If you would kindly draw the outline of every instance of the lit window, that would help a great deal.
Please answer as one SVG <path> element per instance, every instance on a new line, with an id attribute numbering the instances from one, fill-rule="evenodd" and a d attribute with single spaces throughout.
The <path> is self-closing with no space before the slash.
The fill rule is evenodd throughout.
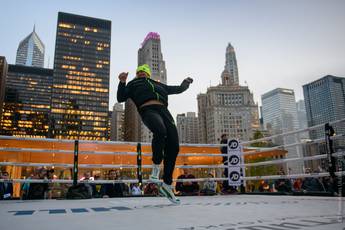
<path id="1" fill-rule="evenodd" d="M 75 25 L 64 23 L 59 23 L 59 27 L 66 28 L 73 28 L 74 30 L 75 26 Z"/>

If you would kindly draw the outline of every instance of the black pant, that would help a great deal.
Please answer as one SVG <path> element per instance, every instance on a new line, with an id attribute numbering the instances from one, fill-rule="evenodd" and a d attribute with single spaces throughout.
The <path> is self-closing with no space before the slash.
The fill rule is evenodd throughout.
<path id="1" fill-rule="evenodd" d="M 143 122 L 149 129 L 153 133 L 152 146 L 153 155 L 152 160 L 154 164 L 160 164 L 164 159 L 164 170 L 163 181 L 168 185 L 172 184 L 172 177 L 175 165 L 176 160 L 179 150 L 179 145 L 178 134 L 173 118 L 168 110 L 166 106 L 160 105 L 149 105 L 139 109 L 139 112 Z"/>

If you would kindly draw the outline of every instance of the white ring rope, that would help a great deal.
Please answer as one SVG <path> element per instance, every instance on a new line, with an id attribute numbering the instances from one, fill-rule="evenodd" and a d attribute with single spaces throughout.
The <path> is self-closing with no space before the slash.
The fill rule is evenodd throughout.
<path id="1" fill-rule="evenodd" d="M 305 142 L 300 142 L 296 143 L 265 148 L 252 147 L 248 147 L 248 149 L 256 149 L 252 151 L 243 152 L 243 155 L 251 155 L 259 153 L 273 150 L 277 150 L 291 147 L 295 146 L 308 144 L 313 143 L 320 143 L 325 141 L 324 138 L 316 139 L 311 141 Z M 22 152 L 29 153 L 27 152 L 46 153 L 56 153 L 73 154 L 75 151 L 67 150 L 44 149 L 26 148 L 0 147 L 0 151 L 18 152 Z M 130 155 L 135 156 L 138 154 L 135 152 L 122 152 L 100 151 L 79 151 L 79 154 L 85 154 L 89 155 L 93 154 L 100 155 Z M 194 156 L 192 157 L 205 156 L 211 157 L 220 156 L 227 156 L 227 154 L 213 153 L 186 153 L 178 155 L 185 157 Z M 342 134 L 331 137 L 332 140 L 340 139 L 345 137 L 345 134 Z M 152 156 L 152 153 L 142 153 L 142 156 Z"/>
<path id="2" fill-rule="evenodd" d="M 274 135 L 267 137 L 262 138 L 250 141 L 245 141 L 240 143 L 243 145 L 248 145 L 250 144 L 259 142 L 264 141 L 270 140 L 278 137 L 285 136 L 293 135 L 298 133 L 310 131 L 315 130 L 321 128 L 322 128 L 326 125 L 325 124 L 322 124 L 318 125 L 310 127 L 303 129 L 291 131 L 279 134 Z M 332 125 L 340 123 L 345 122 L 345 118 L 343 119 L 338 120 L 330 122 L 328 123 L 331 125 Z"/>
<path id="3" fill-rule="evenodd" d="M 320 173 L 302 174 L 280 175 L 259 176 L 241 177 L 241 179 L 246 181 L 253 180 L 263 180 L 286 179 L 309 178 L 329 177 L 331 175 L 327 172 Z M 63 183 L 72 184 L 74 180 L 54 179 L 0 179 L 0 182 L 26 183 Z M 140 181 L 136 179 L 123 179 L 121 180 L 78 180 L 78 183 L 105 184 L 118 183 L 137 183 Z M 174 179 L 173 182 L 194 182 L 215 181 L 225 181 L 229 178 L 194 178 L 192 179 Z M 334 173 L 338 176 L 345 175 L 345 171 L 344 171 Z M 143 183 L 150 183 L 150 180 L 143 180 Z"/>
<path id="4" fill-rule="evenodd" d="M 270 140 L 278 137 L 292 135 L 303 132 L 305 132 L 317 129 L 324 127 L 325 124 L 322 124 L 314 126 L 303 129 L 291 131 L 284 133 L 274 135 L 250 141 L 245 141 L 240 144 L 247 145 L 258 142 Z M 71 143 L 71 144 L 75 142 L 75 140 L 60 139 L 42 138 L 29 138 L 25 137 L 7 136 L 0 136 L 0 139 L 15 140 L 34 141 L 57 142 Z M 98 144 L 111 144 L 126 145 L 137 146 L 138 142 L 130 142 L 108 141 L 95 141 L 83 140 L 79 140 L 79 143 Z M 225 146 L 227 145 L 221 144 L 189 144 L 183 143 L 179 146 L 200 147 L 218 147 Z M 339 124 L 337 123 L 345 122 L 345 118 L 343 119 L 338 120 L 330 122 L 329 123 L 330 125 Z M 151 146 L 151 143 L 150 143 L 144 142 L 146 143 L 141 143 L 142 146 Z"/>
<path id="5" fill-rule="evenodd" d="M 240 164 L 239 166 L 246 167 L 262 166 L 276 164 L 280 164 L 293 161 L 306 161 L 323 159 L 329 156 L 326 154 L 322 154 L 318 155 L 311 156 L 298 158 L 288 158 L 276 160 L 272 160 L 260 162 Z M 21 166 L 42 167 L 53 167 L 72 168 L 74 164 L 52 163 L 37 163 L 15 162 L 0 162 L 0 165 L 6 166 L 10 165 L 17 166 Z M 138 168 L 138 165 L 119 164 L 121 165 L 105 164 L 78 164 L 78 167 L 83 168 Z M 198 169 L 199 168 L 207 169 L 210 168 L 227 168 L 227 166 L 222 164 L 223 165 L 177 165 L 176 168 Z M 335 157 L 345 156 L 345 152 L 343 151 L 331 154 Z M 142 168 L 152 168 L 152 165 L 142 165 Z"/>

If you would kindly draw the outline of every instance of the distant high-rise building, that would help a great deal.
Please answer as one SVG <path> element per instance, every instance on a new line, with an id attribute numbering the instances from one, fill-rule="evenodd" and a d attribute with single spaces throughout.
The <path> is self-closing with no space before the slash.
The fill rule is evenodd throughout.
<path id="1" fill-rule="evenodd" d="M 167 83 L 167 73 L 161 49 L 161 42 L 159 33 L 151 32 L 149 33 L 148 33 L 141 45 L 141 47 L 138 51 L 138 66 L 143 64 L 147 64 L 150 66 L 151 72 L 151 78 L 157 81 L 161 82 L 165 84 Z"/>
<path id="2" fill-rule="evenodd" d="M 2 56 L 0 56 L 0 121 L 1 123 L 3 107 L 5 92 L 5 84 L 7 73 L 8 66 L 7 63 L 6 58 Z"/>
<path id="3" fill-rule="evenodd" d="M 199 126 L 199 143 L 207 143 L 207 125 L 208 123 L 206 119 L 208 110 L 206 109 L 207 107 L 207 94 L 205 93 L 201 93 L 197 95 L 198 112 Z"/>
<path id="4" fill-rule="evenodd" d="M 303 85 L 303 89 L 307 116 L 308 126 L 309 127 L 345 118 L 345 78 L 328 75 L 305 85 Z M 310 135 L 312 139 L 324 137 L 324 127 L 310 132 Z M 336 133 L 341 134 L 345 133 L 345 125 L 335 125 Z"/>
<path id="5" fill-rule="evenodd" d="M 271 126 L 273 134 L 277 134 L 290 131 L 299 129 L 299 124 L 298 124 L 296 104 L 294 91 L 290 89 L 277 88 L 273 90 L 262 95 L 262 112 L 265 129 L 267 126 Z"/>
<path id="6" fill-rule="evenodd" d="M 151 71 L 151 79 L 167 84 L 167 75 L 162 53 L 161 49 L 161 45 L 160 34 L 153 32 L 147 34 L 138 51 L 138 66 L 144 64 L 149 64 Z M 152 138 L 152 134 L 146 126 L 142 122 L 134 103 L 130 99 L 125 102 L 125 140 L 132 141 L 151 142 Z"/>
<path id="7" fill-rule="evenodd" d="M 49 129 L 50 123 L 49 119 L 53 70 L 35 67 L 31 67 L 19 65 L 8 65 L 8 72 L 6 82 L 3 118 L 1 122 L 1 135 L 7 135 L 25 137 L 33 137 L 44 138 L 49 137 Z"/>
<path id="8" fill-rule="evenodd" d="M 307 122 L 306 111 L 305 104 L 304 100 L 298 100 L 300 101 L 296 102 L 297 114 L 297 118 L 299 126 L 299 129 L 303 129 L 308 127 Z"/>
<path id="9" fill-rule="evenodd" d="M 235 51 L 233 46 L 229 43 L 226 49 L 226 60 L 225 69 L 222 75 L 222 84 L 225 85 L 239 85 L 239 78 L 237 62 L 236 55 Z"/>
<path id="10" fill-rule="evenodd" d="M 113 107 L 112 115 L 111 120 L 111 129 L 110 140 L 113 141 L 124 141 L 124 121 L 125 123 L 124 116 L 124 111 L 123 104 L 119 103 L 116 103 Z"/>
<path id="11" fill-rule="evenodd" d="M 297 111 L 294 91 L 290 89 L 277 88 L 264 94 L 261 96 L 262 102 L 262 114 L 265 128 L 269 128 L 272 134 L 279 134 L 299 129 L 299 125 L 297 117 Z M 281 138 L 277 138 L 273 140 L 274 143 L 280 145 L 285 145 L 294 143 L 299 142 L 300 138 L 299 134 L 295 135 L 285 136 Z M 298 172 L 302 172 L 303 168 L 303 164 L 300 162 L 289 162 L 288 167 L 292 169 L 294 173 Z M 288 149 L 288 157 L 301 157 L 301 151 L 299 147 L 293 147 Z"/>
<path id="12" fill-rule="evenodd" d="M 306 111 L 305 104 L 304 100 L 300 100 L 296 103 L 297 113 L 297 118 L 299 126 L 299 129 L 306 129 L 308 127 Z M 309 133 L 307 132 L 303 132 L 300 137 L 306 139 L 310 138 L 309 137 Z"/>
<path id="13" fill-rule="evenodd" d="M 44 67 L 44 63 L 45 47 L 43 43 L 35 31 L 35 27 L 34 25 L 33 31 L 26 37 L 20 43 L 17 50 L 16 60 L 16 64 L 19 65 L 31 66 L 43 68 Z"/>
<path id="14" fill-rule="evenodd" d="M 111 29 L 111 21 L 66 13 L 59 12 L 58 16 L 56 40 L 54 63 L 54 72 L 51 109 L 54 128 L 54 137 L 60 139 L 107 140 L 109 89 L 110 53 Z"/>
<path id="15" fill-rule="evenodd" d="M 252 94 L 247 86 L 240 86 L 238 83 L 238 71 L 234 48 L 229 44 L 226 50 L 226 61 L 225 70 L 221 73 L 222 84 L 220 85 L 208 88 L 206 94 L 199 94 L 197 98 L 198 102 L 198 112 L 200 132 L 200 143 L 218 143 L 222 134 L 228 134 L 230 138 L 237 138 L 243 141 L 251 139 L 253 137 L 254 131 L 259 129 L 258 106 L 254 101 Z"/>
<path id="16" fill-rule="evenodd" d="M 199 141 L 199 122 L 197 117 L 196 116 L 195 112 L 187 112 L 187 114 L 178 114 L 176 119 L 177 127 L 178 134 L 180 143 L 198 143 Z"/>

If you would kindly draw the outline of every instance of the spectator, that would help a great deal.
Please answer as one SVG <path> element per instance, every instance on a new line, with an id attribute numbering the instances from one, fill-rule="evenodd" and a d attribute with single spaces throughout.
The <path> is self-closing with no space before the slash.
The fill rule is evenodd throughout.
<path id="1" fill-rule="evenodd" d="M 102 188 L 102 184 L 99 184 L 95 183 L 95 185 L 94 183 L 92 187 L 93 189 L 93 197 L 96 198 L 101 198 L 103 197 L 101 189 Z M 95 175 L 94 178 L 95 182 L 96 181 L 101 179 L 100 175 Z"/>
<path id="2" fill-rule="evenodd" d="M 79 180 L 88 180 L 93 181 L 94 179 L 95 178 L 91 176 L 91 172 L 90 171 L 86 171 L 85 173 L 84 171 L 84 174 L 82 178 Z"/>
<path id="3" fill-rule="evenodd" d="M 199 186 L 197 182 L 177 182 L 176 185 L 176 191 L 181 195 L 198 195 L 199 190 Z M 184 171 L 184 174 L 180 175 L 177 179 L 194 179 L 195 177 L 195 176 L 191 174 L 187 168 L 186 168 L 182 171 Z"/>
<path id="4" fill-rule="evenodd" d="M 23 187 L 24 192 L 22 198 L 25 199 L 31 200 L 36 199 L 44 199 L 47 197 L 48 189 L 48 183 L 25 183 Z M 47 170 L 44 168 L 39 168 L 35 169 L 32 179 L 41 179 L 46 180 L 47 178 Z"/>
<path id="5" fill-rule="evenodd" d="M 200 192 L 202 195 L 215 195 L 216 193 L 217 187 L 217 183 L 213 180 L 209 180 L 205 182 L 203 188 Z M 214 178 L 214 176 L 210 173 L 208 174 L 209 178 Z"/>
<path id="6" fill-rule="evenodd" d="M 264 180 L 260 181 L 260 182 L 258 190 L 259 188 L 259 192 L 268 192 L 270 191 L 270 187 L 268 183 L 265 181 Z"/>
<path id="7" fill-rule="evenodd" d="M 84 174 L 84 176 L 79 180 L 83 181 L 87 181 L 86 182 L 85 184 L 84 182 L 84 186 L 88 189 L 89 195 L 90 193 L 92 197 L 93 195 L 94 194 L 96 189 L 95 188 L 95 184 L 93 183 L 87 183 L 89 181 L 94 181 L 94 176 L 93 178 L 90 171 L 86 171 Z"/>
<path id="8" fill-rule="evenodd" d="M 291 184 L 290 180 L 286 179 L 278 179 L 277 181 L 276 179 L 274 186 L 275 184 L 275 189 L 279 192 L 281 192 L 286 193 L 291 192 Z M 279 175 L 285 175 L 284 171 L 282 170 L 280 170 Z"/>
<path id="9" fill-rule="evenodd" d="M 48 191 L 47 198 L 49 199 L 60 198 L 65 196 L 66 186 L 66 184 L 56 183 L 58 182 L 48 183 Z M 60 178 L 58 176 L 53 173 L 55 173 L 54 169 L 51 169 L 47 171 L 47 178 L 49 179 L 56 180 Z M 61 174 L 63 173 L 62 171 Z"/>
<path id="10" fill-rule="evenodd" d="M 13 186 L 12 182 L 4 181 L 5 182 L 0 182 L 0 200 L 7 200 L 12 198 L 13 196 Z M 9 173 L 5 171 L 6 172 L 2 172 L 0 179 L 9 180 Z"/>
<path id="11" fill-rule="evenodd" d="M 144 190 L 144 194 L 147 195 L 158 195 L 159 193 L 158 189 L 156 184 L 152 183 L 150 183 L 146 185 Z"/>
<path id="12" fill-rule="evenodd" d="M 299 192 L 297 191 L 301 191 L 302 181 L 302 179 L 298 178 L 294 181 L 293 186 L 293 190 Z"/>
<path id="13" fill-rule="evenodd" d="M 322 179 L 322 184 L 324 185 L 325 191 L 330 193 L 334 195 L 338 194 L 337 193 L 337 189 L 338 191 L 337 187 L 338 183 L 337 178 L 331 177 L 325 177 L 323 178 Z"/>
<path id="14" fill-rule="evenodd" d="M 101 188 L 101 193 L 103 198 L 116 197 L 122 197 L 124 194 L 124 184 L 122 183 L 114 183 L 114 182 L 110 184 L 103 184 Z M 119 176 L 119 171 L 111 170 L 108 173 L 108 179 L 113 181 L 116 180 L 120 179 Z"/>
<path id="15" fill-rule="evenodd" d="M 303 179 L 301 189 L 305 192 L 320 192 L 325 191 L 325 190 L 319 178 L 309 177 L 307 177 Z M 306 174 L 309 174 L 311 172 L 309 168 L 307 169 L 306 170 Z"/>
<path id="16" fill-rule="evenodd" d="M 255 185 L 252 181 L 248 181 L 247 183 L 246 190 L 247 188 L 247 192 L 254 192 L 255 190 Z"/>
<path id="17" fill-rule="evenodd" d="M 133 183 L 131 190 L 131 194 L 134 196 L 138 196 L 142 195 L 142 192 L 139 185 L 136 183 L 134 185 Z"/>

